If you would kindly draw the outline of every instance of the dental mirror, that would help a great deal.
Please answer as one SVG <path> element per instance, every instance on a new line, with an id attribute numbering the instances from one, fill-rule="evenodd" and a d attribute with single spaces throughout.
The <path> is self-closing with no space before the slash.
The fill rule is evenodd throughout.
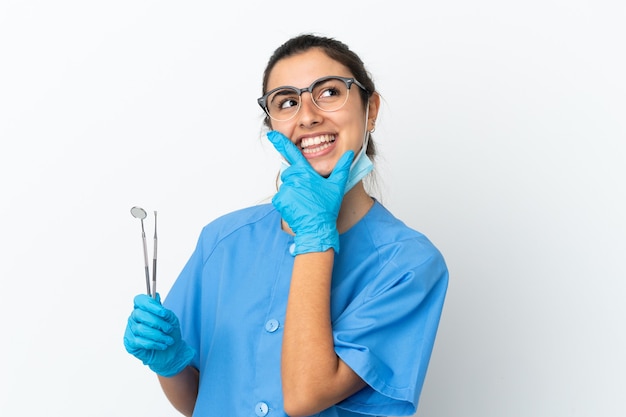
<path id="1" fill-rule="evenodd" d="M 150 276 L 148 263 L 148 259 L 146 238 L 143 220 L 147 217 L 147 213 L 144 209 L 140 207 L 135 206 L 130 209 L 132 216 L 141 220 L 142 238 L 144 257 L 144 265 L 146 282 L 147 292 L 149 296 L 151 295 L 150 280 Z"/>
<path id="2" fill-rule="evenodd" d="M 133 217 L 143 220 L 144 219 L 147 217 L 147 213 L 146 212 L 143 208 L 135 206 L 130 210 Z"/>

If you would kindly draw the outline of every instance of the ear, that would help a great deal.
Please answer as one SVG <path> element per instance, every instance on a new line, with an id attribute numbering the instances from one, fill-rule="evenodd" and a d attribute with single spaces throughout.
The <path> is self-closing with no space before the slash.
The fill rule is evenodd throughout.
<path id="1" fill-rule="evenodd" d="M 367 129 L 372 132 L 375 128 L 375 123 L 378 116 L 378 112 L 380 107 L 380 95 L 375 91 L 369 99 L 368 104 L 369 108 L 368 113 L 368 117 L 369 119 L 367 123 Z"/>

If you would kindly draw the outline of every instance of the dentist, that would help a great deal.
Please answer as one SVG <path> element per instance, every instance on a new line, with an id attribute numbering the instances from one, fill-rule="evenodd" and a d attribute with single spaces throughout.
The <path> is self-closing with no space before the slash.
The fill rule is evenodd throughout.
<path id="1" fill-rule="evenodd" d="M 390 416 L 413 415 L 416 411 L 434 343 L 448 285 L 448 272 L 443 256 L 427 237 L 400 221 L 366 190 L 363 179 L 372 171 L 375 148 L 372 137 L 381 99 L 361 59 L 342 42 L 326 37 L 304 34 L 288 40 L 271 55 L 263 76 L 263 95 L 257 101 L 265 113 L 268 139 L 284 159 L 278 190 L 271 203 L 244 208 L 217 218 L 202 229 L 196 248 L 163 302 L 144 295 L 136 295 L 124 336 L 124 347 L 157 374 L 166 397 L 185 416 Z"/>

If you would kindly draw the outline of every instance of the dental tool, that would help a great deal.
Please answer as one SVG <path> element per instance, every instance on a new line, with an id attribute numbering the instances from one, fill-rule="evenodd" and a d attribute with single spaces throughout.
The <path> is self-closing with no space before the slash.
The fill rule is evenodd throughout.
<path id="1" fill-rule="evenodd" d="M 148 257 L 146 237 L 143 220 L 147 217 L 147 212 L 141 207 L 133 206 L 130 211 L 132 216 L 138 219 L 140 219 L 141 223 L 142 235 L 142 239 L 144 258 L 144 264 L 147 294 L 156 297 L 156 291 L 153 295 L 151 292 L 150 283 L 150 274 L 149 270 Z M 154 242 L 155 252 L 153 260 L 153 271 L 156 266 L 156 213 L 155 211 L 155 231 Z M 156 276 L 153 276 L 153 285 L 156 289 Z M 154 271 L 152 275 L 155 275 Z"/>
<path id="2" fill-rule="evenodd" d="M 156 286 L 157 264 L 157 211 L 154 211 L 154 227 L 153 250 L 153 258 L 152 281 L 153 285 L 152 290 L 152 297 L 156 300 Z"/>

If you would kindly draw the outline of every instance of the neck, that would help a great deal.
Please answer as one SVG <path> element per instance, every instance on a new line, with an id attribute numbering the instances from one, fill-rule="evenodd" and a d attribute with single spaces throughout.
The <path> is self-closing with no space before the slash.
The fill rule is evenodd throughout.
<path id="1" fill-rule="evenodd" d="M 371 196 L 368 195 L 364 188 L 362 181 L 359 181 L 349 192 L 345 194 L 340 210 L 337 221 L 337 228 L 340 234 L 348 230 L 364 217 L 373 205 L 374 201 Z"/>

